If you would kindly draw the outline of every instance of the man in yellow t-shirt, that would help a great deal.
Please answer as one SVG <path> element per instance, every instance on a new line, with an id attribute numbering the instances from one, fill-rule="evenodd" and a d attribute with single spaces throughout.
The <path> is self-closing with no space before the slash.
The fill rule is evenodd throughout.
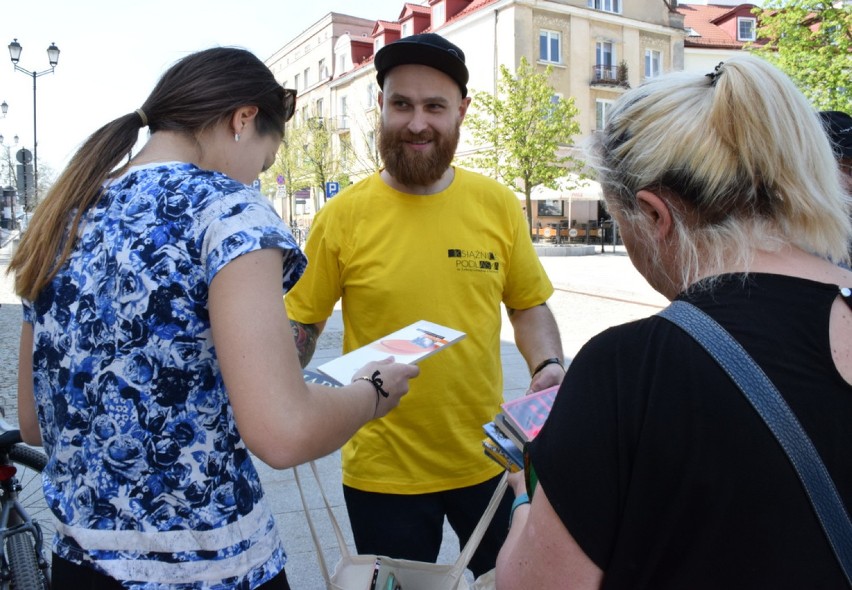
<path id="1" fill-rule="evenodd" d="M 409 36 L 383 47 L 375 56 L 381 111 L 380 151 L 386 168 L 337 195 L 316 215 L 306 246 L 309 268 L 285 300 L 304 366 L 313 355 L 316 340 L 338 300 L 342 299 L 345 351 L 353 350 L 415 321 L 426 320 L 465 332 L 466 339 L 420 363 L 421 372 L 396 410 L 362 428 L 343 448 L 344 494 L 358 552 L 434 562 L 439 554 L 444 516 L 465 544 L 499 482 L 500 468 L 482 453 L 483 425 L 498 413 L 503 390 L 500 356 L 501 302 L 507 307 L 519 349 L 533 372 L 531 391 L 561 383 L 563 356 L 557 326 L 545 302 L 554 290 L 537 257 L 516 195 L 492 179 L 451 166 L 458 142 L 460 126 L 470 103 L 466 87 L 468 75 L 462 50 L 434 33 Z M 511 497 L 506 498 L 469 566 L 476 576 L 492 568 L 507 530 Z"/>

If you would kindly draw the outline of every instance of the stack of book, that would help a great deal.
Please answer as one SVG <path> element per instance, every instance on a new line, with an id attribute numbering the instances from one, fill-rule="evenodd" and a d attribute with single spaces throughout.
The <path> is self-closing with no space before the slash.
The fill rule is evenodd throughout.
<path id="1" fill-rule="evenodd" d="M 501 411 L 492 422 L 485 424 L 483 428 L 487 436 L 482 442 L 484 453 L 510 472 L 516 472 L 524 468 L 523 451 L 525 444 L 532 440 L 537 436 L 549 414 L 556 396 L 559 386 L 554 386 L 501 404 Z"/>

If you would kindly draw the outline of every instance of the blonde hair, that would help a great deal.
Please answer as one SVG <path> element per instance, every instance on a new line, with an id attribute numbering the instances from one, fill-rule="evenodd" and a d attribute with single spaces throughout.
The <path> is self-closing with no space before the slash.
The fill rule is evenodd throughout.
<path id="1" fill-rule="evenodd" d="M 836 262 L 848 261 L 848 245 L 852 236 L 850 198 L 841 187 L 838 167 L 817 113 L 785 74 L 761 59 L 745 54 L 727 60 L 708 75 L 679 72 L 649 81 L 619 98 L 604 131 L 593 139 L 596 164 L 607 205 L 630 223 L 637 213 L 635 194 L 641 189 L 675 193 L 684 207 L 672 206 L 678 249 L 674 254 L 681 275 L 676 280 L 683 291 L 699 276 L 717 275 L 731 265 L 748 268 L 755 249 L 774 250 L 787 243 Z"/>

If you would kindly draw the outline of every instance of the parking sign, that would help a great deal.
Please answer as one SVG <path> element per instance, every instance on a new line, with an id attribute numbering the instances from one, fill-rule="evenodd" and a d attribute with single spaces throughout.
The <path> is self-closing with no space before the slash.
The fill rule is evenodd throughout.
<path id="1" fill-rule="evenodd" d="M 340 186 L 339 182 L 334 181 L 326 182 L 326 198 L 330 198 L 337 194 L 340 190 Z"/>

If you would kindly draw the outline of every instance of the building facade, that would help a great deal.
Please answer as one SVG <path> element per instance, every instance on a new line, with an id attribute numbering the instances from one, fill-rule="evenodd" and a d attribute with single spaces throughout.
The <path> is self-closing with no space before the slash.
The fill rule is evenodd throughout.
<path id="1" fill-rule="evenodd" d="M 321 116 L 330 126 L 334 136 L 332 149 L 348 167 L 348 177 L 354 180 L 365 176 L 380 168 L 375 142 L 379 113 L 373 56 L 381 47 L 401 37 L 424 32 L 437 32 L 463 49 L 470 74 L 469 90 L 495 93 L 501 64 L 514 71 L 522 58 L 543 68 L 552 66 L 551 84 L 560 96 L 573 97 L 579 110 L 580 140 L 603 126 L 612 102 L 629 87 L 667 71 L 684 69 L 684 15 L 662 0 L 543 0 L 426 0 L 420 3 L 401 3 L 397 21 L 367 21 L 332 12 L 283 47 L 266 62 L 281 82 L 298 90 L 299 111 L 295 125 L 302 125 L 312 117 Z M 463 156 L 473 149 L 463 129 L 459 155 Z M 322 63 L 326 66 L 325 76 L 313 76 Z"/>

